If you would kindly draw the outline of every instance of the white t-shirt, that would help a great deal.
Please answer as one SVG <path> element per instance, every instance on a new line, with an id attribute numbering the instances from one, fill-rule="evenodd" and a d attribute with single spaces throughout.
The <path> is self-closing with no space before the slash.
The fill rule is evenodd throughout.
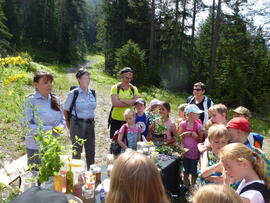
<path id="1" fill-rule="evenodd" d="M 256 180 L 246 183 L 245 180 L 242 180 L 236 191 L 236 193 L 240 194 L 240 197 L 242 197 L 246 198 L 250 200 L 250 203 L 265 203 L 263 196 L 259 191 L 255 190 L 250 190 L 246 191 L 241 194 L 240 193 L 243 188 L 253 183 L 255 183 L 255 182 L 264 184 L 264 181 L 262 180 Z"/>

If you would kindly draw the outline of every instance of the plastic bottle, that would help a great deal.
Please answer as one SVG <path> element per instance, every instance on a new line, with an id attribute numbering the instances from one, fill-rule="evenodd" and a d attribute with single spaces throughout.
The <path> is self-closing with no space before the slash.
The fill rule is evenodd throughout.
<path id="1" fill-rule="evenodd" d="M 105 190 L 103 184 L 101 186 L 100 194 L 100 198 L 101 202 L 105 202 Z"/>

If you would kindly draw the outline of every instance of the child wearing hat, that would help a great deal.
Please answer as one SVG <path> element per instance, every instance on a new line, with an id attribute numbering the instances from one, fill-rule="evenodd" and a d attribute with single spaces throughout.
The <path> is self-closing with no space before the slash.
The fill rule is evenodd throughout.
<path id="1" fill-rule="evenodd" d="M 189 186 L 189 185 L 194 186 L 196 181 L 197 175 L 197 166 L 200 155 L 200 153 L 197 146 L 200 141 L 201 143 L 202 131 L 202 126 L 201 122 L 198 121 L 199 115 L 204 111 L 202 111 L 194 104 L 189 104 L 185 109 L 185 113 L 187 118 L 188 119 L 181 122 L 179 128 L 179 133 L 183 140 L 183 147 L 189 149 L 189 151 L 184 154 L 183 162 L 184 168 L 184 185 L 188 190 Z M 191 175 L 192 179 L 190 184 L 189 177 Z"/>
<path id="2" fill-rule="evenodd" d="M 149 119 L 145 112 L 146 104 L 145 100 L 141 98 L 137 99 L 134 105 L 135 105 L 136 113 L 136 125 L 139 125 L 141 128 L 141 136 L 147 137 L 149 130 Z"/>

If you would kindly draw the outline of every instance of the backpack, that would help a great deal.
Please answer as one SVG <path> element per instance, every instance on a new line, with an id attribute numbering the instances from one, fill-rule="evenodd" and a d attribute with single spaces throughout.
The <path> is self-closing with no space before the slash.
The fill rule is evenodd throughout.
<path id="1" fill-rule="evenodd" d="M 113 136 L 111 141 L 110 152 L 115 155 L 116 155 L 120 154 L 121 150 L 122 147 L 119 144 L 117 140 L 118 140 L 119 130 L 117 130 L 116 132 L 115 130 L 114 136 Z M 128 127 L 125 123 L 123 126 L 124 126 L 124 133 L 123 140 L 121 141 L 126 141 L 127 146 L 128 144 L 128 142 L 126 138 L 128 131 L 127 133 L 128 129 Z"/>
<path id="2" fill-rule="evenodd" d="M 74 93 L 71 105 L 69 111 L 69 118 L 71 117 L 71 113 L 73 108 L 77 109 L 76 108 L 76 101 L 79 93 L 78 89 L 75 88 L 78 88 L 78 86 L 71 86 L 70 89 L 70 91 L 74 89 L 75 89 L 77 90 L 74 90 Z M 95 90 L 91 89 L 90 90 L 96 100 L 96 94 Z M 75 115 L 77 118 L 77 113 L 75 109 Z"/>
<path id="3" fill-rule="evenodd" d="M 195 97 L 196 96 L 189 96 L 187 99 L 187 103 L 190 104 L 194 101 Z M 212 103 L 211 99 L 205 96 L 205 97 L 207 100 L 207 109 L 206 110 L 210 108 L 211 106 L 211 101 Z"/>
<path id="4" fill-rule="evenodd" d="M 253 137 L 254 140 L 253 147 L 258 148 L 260 148 L 261 149 L 263 145 L 264 137 L 261 135 L 257 133 L 251 133 Z"/>
<path id="5" fill-rule="evenodd" d="M 253 183 L 249 185 L 248 185 L 241 190 L 240 193 L 241 194 L 249 190 L 255 190 L 261 193 L 265 201 L 265 203 L 266 203 L 270 202 L 270 189 L 267 188 L 265 184 L 254 182 L 256 183 Z"/>
<path id="6" fill-rule="evenodd" d="M 110 127 L 112 118 L 113 104 L 112 107 L 111 107 L 108 119 L 108 129 Z M 123 89 L 122 87 L 121 89 L 121 83 L 118 83 L 117 86 L 117 95 L 119 95 L 120 89 L 124 90 Z M 134 91 L 135 93 L 134 86 L 130 84 L 130 88 L 133 96 L 134 96 Z"/>

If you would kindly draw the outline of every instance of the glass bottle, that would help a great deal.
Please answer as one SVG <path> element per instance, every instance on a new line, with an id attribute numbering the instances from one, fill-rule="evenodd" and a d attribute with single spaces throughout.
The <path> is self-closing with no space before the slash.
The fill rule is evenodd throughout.
<path id="1" fill-rule="evenodd" d="M 69 165 L 69 169 L 66 174 L 66 193 L 72 193 L 73 191 L 73 173 L 71 169 L 71 165 Z"/>

